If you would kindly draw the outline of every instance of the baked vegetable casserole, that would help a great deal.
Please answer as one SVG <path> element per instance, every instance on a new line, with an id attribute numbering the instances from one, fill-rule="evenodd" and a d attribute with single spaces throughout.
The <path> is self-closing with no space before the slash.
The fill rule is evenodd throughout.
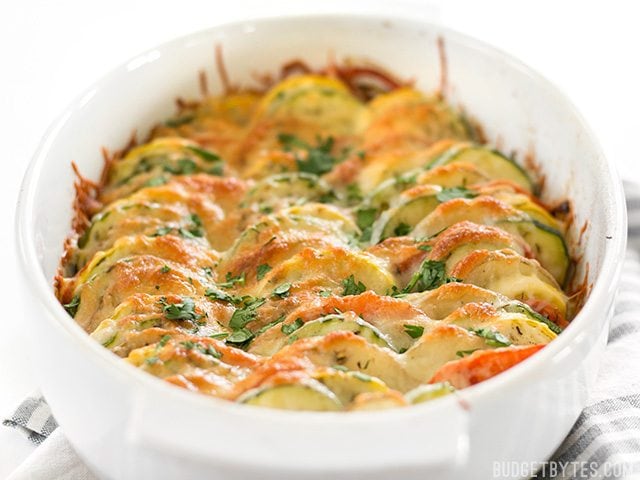
<path id="1" fill-rule="evenodd" d="M 567 225 L 537 198 L 538 186 L 515 160 L 484 143 L 480 129 L 437 93 L 426 95 L 383 71 L 349 65 L 313 71 L 301 62 L 293 62 L 275 79 L 264 77 L 264 89 L 241 89 L 227 84 L 223 95 L 205 95 L 199 101 L 179 101 L 178 114 L 153 129 L 146 144 L 131 145 L 119 154 L 108 154 L 101 181 L 93 183 L 78 174 L 75 219 L 56 282 L 58 297 L 68 312 L 97 341 L 130 364 L 180 387 L 235 402 L 281 409 L 331 411 L 391 408 L 422 402 L 463 389 L 502 372 L 540 350 L 566 327 L 574 309 L 566 291 L 571 263 L 564 237 Z"/>

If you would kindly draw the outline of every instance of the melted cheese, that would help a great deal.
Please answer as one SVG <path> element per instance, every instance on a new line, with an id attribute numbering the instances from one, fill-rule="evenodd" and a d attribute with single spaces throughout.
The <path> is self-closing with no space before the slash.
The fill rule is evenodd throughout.
<path id="1" fill-rule="evenodd" d="M 182 388 L 250 405 L 300 410 L 371 410 L 404 406 L 452 392 L 451 384 L 426 385 L 439 377 L 463 386 L 503 370 L 496 359 L 507 359 L 509 366 L 524 357 L 524 345 L 537 348 L 556 338 L 557 325 L 566 323 L 568 299 L 558 284 L 566 279 L 568 258 L 562 237 L 564 226 L 529 192 L 533 185 L 517 165 L 489 148 L 472 143 L 473 127 L 438 95 L 428 96 L 410 87 L 398 88 L 364 103 L 338 78 L 313 74 L 285 78 L 263 94 L 239 91 L 194 102 L 181 102 L 178 115 L 151 130 L 150 141 L 110 160 L 94 203 L 99 207 L 81 234 L 70 237 L 57 292 L 62 303 L 91 337 L 136 367 Z"/>

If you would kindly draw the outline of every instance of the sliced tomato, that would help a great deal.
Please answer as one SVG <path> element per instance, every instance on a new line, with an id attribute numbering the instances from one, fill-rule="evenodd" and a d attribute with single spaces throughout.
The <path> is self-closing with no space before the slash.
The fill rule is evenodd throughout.
<path id="1" fill-rule="evenodd" d="M 466 357 L 448 362 L 438 369 L 429 383 L 434 383 L 447 381 L 457 389 L 464 388 L 476 384 L 494 376 L 508 369 L 532 355 L 541 349 L 545 345 L 532 345 L 528 346 L 516 346 L 487 350 L 477 351 Z"/>

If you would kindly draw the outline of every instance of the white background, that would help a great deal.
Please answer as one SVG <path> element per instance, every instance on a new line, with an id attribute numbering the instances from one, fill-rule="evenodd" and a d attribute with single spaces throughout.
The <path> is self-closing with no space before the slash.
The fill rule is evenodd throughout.
<path id="1" fill-rule="evenodd" d="M 29 342 L 25 331 L 18 288 L 22 288 L 14 254 L 14 207 L 22 174 L 44 130 L 67 103 L 103 74 L 129 57 L 168 39 L 226 21 L 285 12 L 330 11 L 338 5 L 330 2 L 293 2 L 189 0 L 171 1 L 112 0 L 107 2 L 69 0 L 53 2 L 40 0 L 16 1 L 3 0 L 0 4 L 0 127 L 2 178 L 0 193 L 0 263 L 3 269 L 0 288 L 0 417 L 4 416 L 26 394 L 37 388 L 31 372 L 38 366 L 29 364 Z M 640 98 L 640 10 L 633 1 L 486 1 L 377 2 L 349 2 L 349 10 L 414 12 L 491 43 L 513 54 L 548 77 L 572 98 L 597 133 L 610 159 L 618 165 L 623 177 L 640 181 L 638 150 Z M 13 430 L 0 427 L 0 478 L 4 478 L 33 448 Z"/>

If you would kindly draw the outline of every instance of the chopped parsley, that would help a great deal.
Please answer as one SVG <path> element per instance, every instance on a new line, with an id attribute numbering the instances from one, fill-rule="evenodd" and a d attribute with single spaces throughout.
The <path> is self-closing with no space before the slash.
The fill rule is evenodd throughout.
<path id="1" fill-rule="evenodd" d="M 284 298 L 288 296 L 290 292 L 291 287 L 291 283 L 286 282 L 280 285 L 275 288 L 272 293 L 274 297 L 277 297 Z"/>
<path id="2" fill-rule="evenodd" d="M 249 329 L 245 328 L 241 328 L 232 332 L 226 339 L 225 342 L 228 343 L 236 344 L 240 346 L 253 339 L 254 335 Z"/>
<path id="3" fill-rule="evenodd" d="M 225 332 L 221 332 L 215 334 L 209 335 L 209 338 L 216 339 L 223 339 L 228 337 L 229 335 L 229 333 Z"/>
<path id="4" fill-rule="evenodd" d="M 287 324 L 283 324 L 280 331 L 286 335 L 290 335 L 291 334 L 300 328 L 304 325 L 304 321 L 300 318 L 296 318 L 294 322 Z"/>
<path id="5" fill-rule="evenodd" d="M 445 262 L 434 260 L 424 260 L 417 272 L 414 273 L 407 286 L 403 289 L 402 293 L 420 292 L 434 289 L 447 282 L 447 277 L 445 271 Z"/>
<path id="6" fill-rule="evenodd" d="M 187 114 L 180 117 L 169 119 L 164 122 L 166 127 L 175 128 L 187 124 L 194 120 L 195 116 L 194 114 Z"/>
<path id="7" fill-rule="evenodd" d="M 224 292 L 216 290 L 211 289 L 207 289 L 205 293 L 206 297 L 212 300 L 218 300 L 230 303 L 238 303 L 239 300 L 235 297 Z"/>
<path id="8" fill-rule="evenodd" d="M 226 272 L 226 281 L 216 285 L 221 288 L 231 288 L 237 285 L 244 285 L 246 278 L 245 272 L 243 272 L 239 275 L 235 276 L 230 272 Z"/>
<path id="9" fill-rule="evenodd" d="M 443 188 L 440 192 L 436 194 L 436 197 L 439 202 L 443 203 L 456 198 L 462 198 L 469 199 L 474 198 L 478 195 L 464 187 L 452 187 L 450 188 Z"/>
<path id="10" fill-rule="evenodd" d="M 165 265 L 163 265 L 163 266 L 160 270 L 163 274 L 167 273 L 171 271 L 171 268 L 169 266 Z"/>
<path id="11" fill-rule="evenodd" d="M 297 167 L 300 172 L 309 173 L 319 175 L 329 172 L 338 161 L 331 153 L 333 147 L 334 141 L 333 137 L 327 137 L 326 139 L 318 138 L 317 143 L 315 147 L 308 144 L 294 135 L 285 133 L 278 134 L 278 140 L 286 150 L 290 150 L 297 149 L 306 151 L 306 155 L 301 156 L 297 153 L 294 154 Z"/>
<path id="12" fill-rule="evenodd" d="M 422 244 L 417 247 L 420 250 L 428 252 L 432 250 L 432 246 L 427 244 Z"/>
<path id="13" fill-rule="evenodd" d="M 377 214 L 377 209 L 372 207 L 361 207 L 356 210 L 356 221 L 357 225 L 362 232 L 361 239 L 363 241 L 369 241 L 371 237 L 372 230 L 372 226 L 375 221 Z"/>
<path id="14" fill-rule="evenodd" d="M 348 277 L 342 281 L 343 290 L 342 294 L 343 296 L 352 295 L 358 295 L 366 291 L 366 286 L 361 282 L 357 280 L 357 283 L 353 274 Z"/>
<path id="15" fill-rule="evenodd" d="M 424 331 L 424 327 L 419 325 L 403 324 L 404 329 L 405 333 L 414 339 L 420 338 L 423 335 Z"/>
<path id="16" fill-rule="evenodd" d="M 182 297 L 182 302 L 176 303 L 168 303 L 165 297 L 162 297 L 159 302 L 163 309 L 164 316 L 169 320 L 185 320 L 194 321 L 199 320 L 203 316 L 195 312 L 195 303 L 193 299 L 189 297 Z"/>
<path id="17" fill-rule="evenodd" d="M 456 352 L 456 356 L 462 358 L 471 354 L 480 349 L 471 349 L 469 350 L 461 350 Z"/>
<path id="18" fill-rule="evenodd" d="M 360 188 L 357 183 L 352 183 L 346 186 L 346 197 L 348 202 L 355 203 L 362 201 L 364 197 Z"/>
<path id="19" fill-rule="evenodd" d="M 197 155 L 202 159 L 208 162 L 218 162 L 222 161 L 220 156 L 212 152 L 202 148 L 194 146 L 187 146 L 187 149 L 191 151 Z"/>
<path id="20" fill-rule="evenodd" d="M 404 174 L 396 174 L 394 178 L 397 187 L 402 188 L 409 187 L 416 184 L 417 180 L 417 173 L 406 173 Z"/>
<path id="21" fill-rule="evenodd" d="M 206 346 L 199 343 L 197 343 L 196 346 L 199 351 L 206 355 L 208 355 L 216 359 L 220 359 L 222 357 L 222 353 L 217 350 L 211 346 L 210 345 L 206 345 Z"/>
<path id="22" fill-rule="evenodd" d="M 150 236 L 154 237 L 163 236 L 169 234 L 173 229 L 172 227 L 166 226 L 165 227 L 161 227 L 157 228 L 155 232 Z"/>
<path id="23" fill-rule="evenodd" d="M 257 309 L 267 301 L 263 298 L 245 297 L 242 305 L 236 308 L 229 322 L 229 325 L 234 331 L 243 329 L 247 324 L 255 320 L 257 316 Z"/>
<path id="24" fill-rule="evenodd" d="M 171 336 L 169 335 L 164 335 L 160 340 L 158 343 L 159 347 L 163 347 L 168 343 L 171 338 Z"/>
<path id="25" fill-rule="evenodd" d="M 167 183 L 167 179 L 163 176 L 158 176 L 150 179 L 145 182 L 144 186 L 147 187 L 154 187 L 161 186 Z"/>
<path id="26" fill-rule="evenodd" d="M 506 336 L 499 332 L 486 328 L 470 328 L 469 331 L 483 338 L 488 346 L 495 347 L 504 347 L 512 345 L 510 341 Z"/>
<path id="27" fill-rule="evenodd" d="M 412 228 L 410 225 L 403 222 L 401 222 L 394 230 L 394 235 L 397 236 L 404 236 L 411 232 Z"/>
<path id="28" fill-rule="evenodd" d="M 182 158 L 178 159 L 175 166 L 167 165 L 163 167 L 164 171 L 176 175 L 189 175 L 195 173 L 198 169 L 196 163 L 192 160 L 188 158 Z"/>
<path id="29" fill-rule="evenodd" d="M 64 308 L 71 317 L 75 317 L 77 311 L 80 304 L 80 299 L 79 295 L 75 295 L 69 303 L 63 305 Z"/>
<path id="30" fill-rule="evenodd" d="M 285 314 L 282 314 L 281 316 L 274 320 L 266 324 L 258 330 L 256 331 L 255 336 L 259 336 L 260 335 L 272 327 L 278 324 L 283 322 L 285 318 Z"/>
<path id="31" fill-rule="evenodd" d="M 263 279 L 262 278 L 273 268 L 269 265 L 267 264 L 262 264 L 257 267 L 257 273 L 256 277 L 258 281 Z"/>

